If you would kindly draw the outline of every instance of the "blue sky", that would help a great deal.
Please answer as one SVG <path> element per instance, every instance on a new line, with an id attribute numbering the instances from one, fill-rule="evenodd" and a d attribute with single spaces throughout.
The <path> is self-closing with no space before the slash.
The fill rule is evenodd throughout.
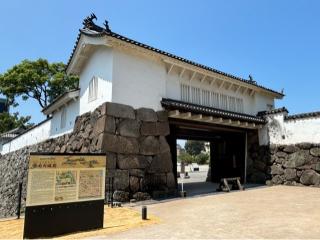
<path id="1" fill-rule="evenodd" d="M 100 25 L 108 18 L 111 30 L 142 42 L 232 74 L 246 78 L 251 74 L 258 83 L 279 91 L 284 88 L 286 96 L 283 100 L 277 102 L 276 107 L 286 106 L 291 114 L 296 113 L 320 110 L 319 97 L 320 78 L 318 72 L 320 64 L 320 1 L 302 0 L 291 1 L 264 0 L 231 0 L 227 1 L 209 0 L 144 1 L 136 0 L 109 1 L 59 0 L 51 1 L 19 0 L 1 1 L 0 8 L 0 73 L 24 59 L 46 58 L 50 61 L 59 61 L 66 62 L 70 55 L 79 29 L 82 25 L 83 18 L 93 12 L 97 15 Z M 27 101 L 11 111 L 19 111 L 21 115 L 32 115 L 32 122 L 36 123 L 44 119 L 36 102 Z"/>

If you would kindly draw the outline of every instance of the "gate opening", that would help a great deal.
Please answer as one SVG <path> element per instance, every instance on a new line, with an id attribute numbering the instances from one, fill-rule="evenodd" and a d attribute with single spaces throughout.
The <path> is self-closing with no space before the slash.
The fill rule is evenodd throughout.
<path id="1" fill-rule="evenodd" d="M 201 125 L 197 123 L 186 123 L 182 121 L 172 122 L 170 124 L 170 135 L 168 139 L 171 149 L 173 165 L 173 170 L 176 177 L 176 182 L 177 190 L 181 192 L 182 180 L 184 184 L 184 190 L 187 192 L 187 196 L 191 196 L 203 194 L 211 193 L 216 191 L 222 178 L 228 178 L 239 177 L 242 184 L 246 182 L 246 158 L 247 150 L 246 141 L 247 133 L 245 130 L 241 130 L 228 127 L 210 127 L 207 125 Z M 195 156 L 191 159 L 186 153 L 186 144 L 189 142 L 195 142 L 204 144 L 206 149 L 201 151 L 209 156 L 204 164 L 199 164 L 199 159 Z M 189 163 L 185 165 L 185 170 L 188 172 L 189 178 L 183 180 L 180 176 L 181 170 L 181 164 L 186 161 Z M 199 167 L 198 172 L 193 169 Z"/>

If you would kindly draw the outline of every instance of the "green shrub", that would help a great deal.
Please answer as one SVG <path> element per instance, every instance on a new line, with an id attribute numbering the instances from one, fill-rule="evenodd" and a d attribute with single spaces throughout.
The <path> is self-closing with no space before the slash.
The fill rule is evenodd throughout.
<path id="1" fill-rule="evenodd" d="M 195 156 L 195 162 L 199 164 L 208 164 L 210 159 L 210 158 L 209 154 L 205 153 L 201 153 Z"/>

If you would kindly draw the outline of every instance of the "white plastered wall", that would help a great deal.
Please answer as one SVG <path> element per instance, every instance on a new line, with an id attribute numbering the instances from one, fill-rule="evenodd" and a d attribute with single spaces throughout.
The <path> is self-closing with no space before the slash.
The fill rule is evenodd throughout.
<path id="1" fill-rule="evenodd" d="M 91 56 L 85 66 L 81 72 L 79 81 L 80 95 L 79 115 L 87 112 L 92 111 L 103 103 L 112 100 L 112 76 L 113 54 L 111 48 L 100 46 L 102 47 L 97 48 Z M 97 99 L 89 101 L 89 83 L 94 76 L 98 78 L 98 86 Z"/>
<path id="2" fill-rule="evenodd" d="M 112 98 L 112 102 L 120 103 L 129 105 L 135 108 L 145 107 L 155 109 L 153 110 L 158 110 L 162 109 L 161 104 L 161 99 L 167 95 L 165 93 L 166 89 L 165 85 L 167 76 L 164 63 L 159 62 L 128 50 L 125 53 L 123 50 L 115 49 L 113 51 L 113 79 Z"/>
<path id="3" fill-rule="evenodd" d="M 268 122 L 265 127 L 259 130 L 259 141 L 260 145 L 266 145 L 270 144 L 281 145 L 285 145 L 301 143 L 305 142 L 312 143 L 320 143 L 320 117 L 301 118 L 295 119 L 285 119 L 286 113 L 280 113 L 267 116 Z"/>

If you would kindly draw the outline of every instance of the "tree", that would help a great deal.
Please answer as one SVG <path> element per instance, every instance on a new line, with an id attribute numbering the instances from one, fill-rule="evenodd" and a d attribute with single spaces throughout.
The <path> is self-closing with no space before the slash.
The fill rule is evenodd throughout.
<path id="1" fill-rule="evenodd" d="M 2 113 L 0 113 L 0 133 L 3 133 L 13 129 L 16 128 L 24 126 L 25 127 L 31 127 L 33 124 L 28 123 L 31 117 L 30 116 L 24 117 L 19 117 L 19 114 L 17 113 L 13 113 L 12 115 L 6 112 Z"/>
<path id="2" fill-rule="evenodd" d="M 75 89 L 78 85 L 78 77 L 74 75 L 66 75 L 65 70 L 65 66 L 62 62 L 50 64 L 47 60 L 41 58 L 35 61 L 24 60 L 19 64 L 14 66 L 3 74 L 0 74 L 0 92 L 8 98 L 10 105 L 18 105 L 14 98 L 21 96 L 23 100 L 27 100 L 28 98 L 32 98 L 36 100 L 43 109 L 56 97 L 68 90 Z"/>
<path id="3" fill-rule="evenodd" d="M 187 164 L 191 164 L 190 163 L 194 162 L 194 157 L 189 154 L 185 152 L 184 152 L 179 155 L 179 159 L 182 163 L 183 162 Z"/>
<path id="4" fill-rule="evenodd" d="M 185 148 L 186 152 L 193 156 L 195 156 L 201 153 L 201 151 L 205 150 L 204 142 L 201 141 L 187 140 L 185 144 Z"/>
<path id="5" fill-rule="evenodd" d="M 195 158 L 196 163 L 198 163 L 200 165 L 204 164 L 208 164 L 209 162 L 210 157 L 209 154 L 205 153 L 202 153 L 198 154 Z"/>

